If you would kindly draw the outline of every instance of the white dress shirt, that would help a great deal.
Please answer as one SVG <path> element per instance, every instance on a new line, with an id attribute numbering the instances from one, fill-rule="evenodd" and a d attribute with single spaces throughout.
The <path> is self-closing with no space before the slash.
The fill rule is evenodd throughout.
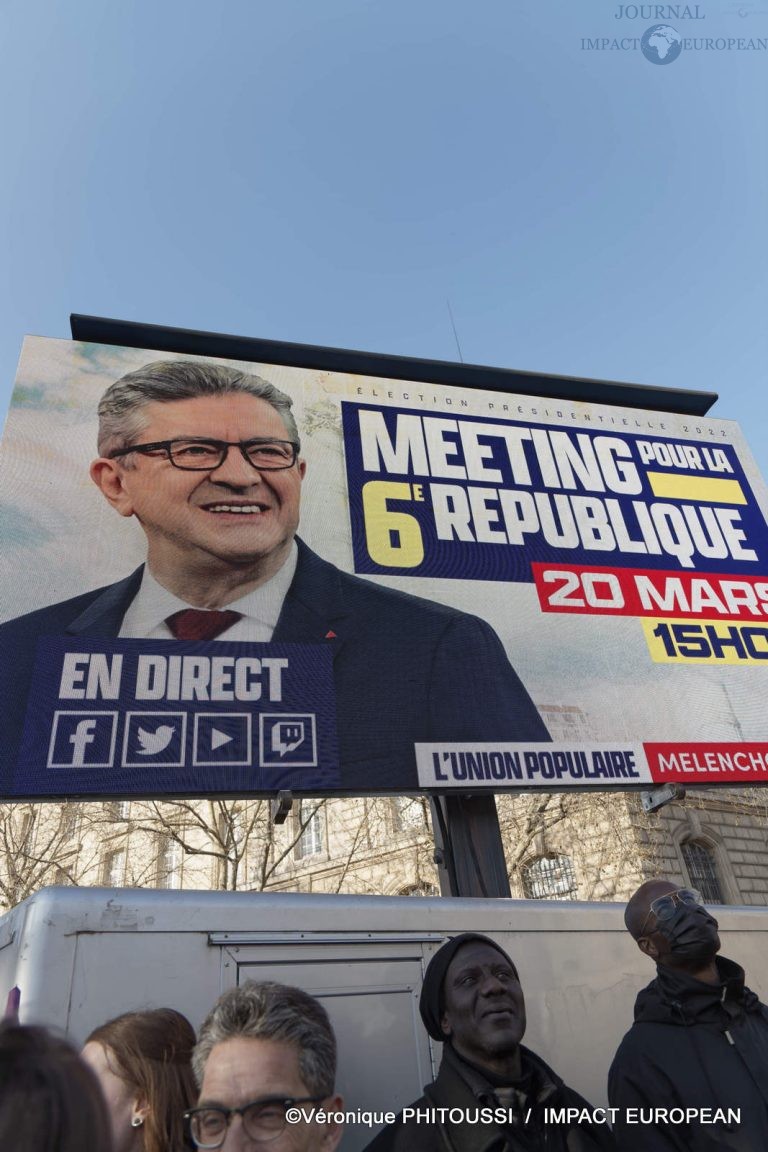
<path id="1" fill-rule="evenodd" d="M 298 556 L 298 550 L 294 540 L 288 559 L 278 572 L 266 583 L 237 600 L 225 605 L 225 609 L 241 613 L 241 617 L 215 639 L 231 641 L 269 642 L 272 638 L 283 604 L 295 572 Z M 163 587 L 145 566 L 141 586 L 125 615 L 119 633 L 119 638 L 175 639 L 165 620 L 175 612 L 193 607 Z"/>

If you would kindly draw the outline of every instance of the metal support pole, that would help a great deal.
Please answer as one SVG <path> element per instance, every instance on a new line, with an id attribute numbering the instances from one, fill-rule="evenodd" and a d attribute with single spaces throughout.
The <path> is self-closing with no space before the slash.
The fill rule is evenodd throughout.
<path id="1" fill-rule="evenodd" d="M 440 878 L 441 894 L 445 896 L 510 897 L 511 893 L 494 795 L 458 795 L 430 796 L 435 847 L 435 860 Z"/>

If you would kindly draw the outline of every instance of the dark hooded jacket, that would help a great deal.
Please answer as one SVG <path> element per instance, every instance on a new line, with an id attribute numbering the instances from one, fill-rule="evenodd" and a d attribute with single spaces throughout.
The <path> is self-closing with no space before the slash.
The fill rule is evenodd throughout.
<path id="1" fill-rule="evenodd" d="M 768 1148 L 768 1010 L 744 984 L 744 970 L 728 959 L 717 957 L 719 984 L 708 984 L 663 964 L 657 966 L 657 978 L 637 996 L 634 1023 L 617 1050 L 609 1075 L 610 1106 L 619 1110 L 613 1124 L 621 1152 L 766 1152 Z M 709 1108 L 709 1122 L 665 1122 L 648 1109 Z M 627 1109 L 642 1109 L 654 1123 L 628 1122 Z M 739 1108 L 740 1120 L 727 1112 Z"/>
<path id="2" fill-rule="evenodd" d="M 425 1094 L 411 1106 L 415 1109 L 461 1109 L 470 1118 L 452 1122 L 449 1117 L 435 1116 L 417 1123 L 414 1117 L 404 1123 L 402 1113 L 394 1124 L 384 1129 L 367 1147 L 365 1152 L 615 1152 L 617 1147 L 606 1125 L 590 1123 L 585 1114 L 593 1111 L 584 1099 L 571 1089 L 535 1054 L 521 1045 L 522 1077 L 515 1092 L 494 1087 L 481 1071 L 458 1056 L 450 1044 L 446 1044 L 437 1080 L 425 1088 Z M 561 1124 L 543 1122 L 545 1109 L 573 1108 L 585 1113 Z M 500 1123 L 490 1114 L 487 1122 L 472 1122 L 475 1113 L 483 1109 L 492 1110 L 504 1108 L 509 1123 Z"/>

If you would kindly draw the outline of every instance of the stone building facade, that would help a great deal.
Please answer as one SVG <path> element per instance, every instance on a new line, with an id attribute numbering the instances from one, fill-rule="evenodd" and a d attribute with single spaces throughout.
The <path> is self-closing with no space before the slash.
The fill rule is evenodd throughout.
<path id="1" fill-rule="evenodd" d="M 284 823 L 274 823 L 268 800 L 181 800 L 173 802 L 125 801 L 90 803 L 0 805 L 0 904 L 8 908 L 45 884 L 64 884 L 378 894 L 436 894 L 439 890 L 428 800 L 424 797 L 392 797 L 295 801 Z M 654 813 L 644 813 L 637 792 L 510 793 L 496 798 L 512 893 L 516 898 L 624 901 L 645 878 L 662 875 L 700 889 L 708 902 L 761 905 L 768 902 L 768 790 L 718 787 L 696 790 Z M 588 741 L 594 737 L 589 716 L 573 706 L 536 702 L 555 741 Z"/>
<path id="2" fill-rule="evenodd" d="M 47 883 L 143 887 L 400 894 L 434 894 L 439 890 L 428 802 L 419 796 L 295 802 L 284 824 L 273 824 L 267 801 L 191 801 L 157 804 L 139 801 L 92 804 L 4 805 L 0 851 L 0 901 L 7 908 Z M 644 814 L 637 793 L 527 793 L 496 798 L 513 896 L 533 899 L 625 900 L 643 879 L 660 875 L 700 889 L 709 903 L 768 904 L 768 794 L 761 791 L 720 788 L 698 789 L 655 813 Z"/>

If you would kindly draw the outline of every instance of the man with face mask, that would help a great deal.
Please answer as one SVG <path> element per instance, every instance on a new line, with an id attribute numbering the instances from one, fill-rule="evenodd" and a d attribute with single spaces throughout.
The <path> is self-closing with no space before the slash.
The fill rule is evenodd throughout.
<path id="1" fill-rule="evenodd" d="M 734 1149 L 740 1152 L 764 1152 L 768 1147 L 768 1010 L 744 984 L 745 974 L 738 964 L 719 956 L 718 922 L 702 907 L 698 892 L 658 879 L 645 882 L 631 898 L 625 911 L 625 924 L 642 952 L 657 963 L 657 976 L 636 998 L 634 1023 L 620 1045 L 609 1073 L 609 1100 L 615 1110 L 614 1127 L 622 1152 L 714 1152 Z"/>

